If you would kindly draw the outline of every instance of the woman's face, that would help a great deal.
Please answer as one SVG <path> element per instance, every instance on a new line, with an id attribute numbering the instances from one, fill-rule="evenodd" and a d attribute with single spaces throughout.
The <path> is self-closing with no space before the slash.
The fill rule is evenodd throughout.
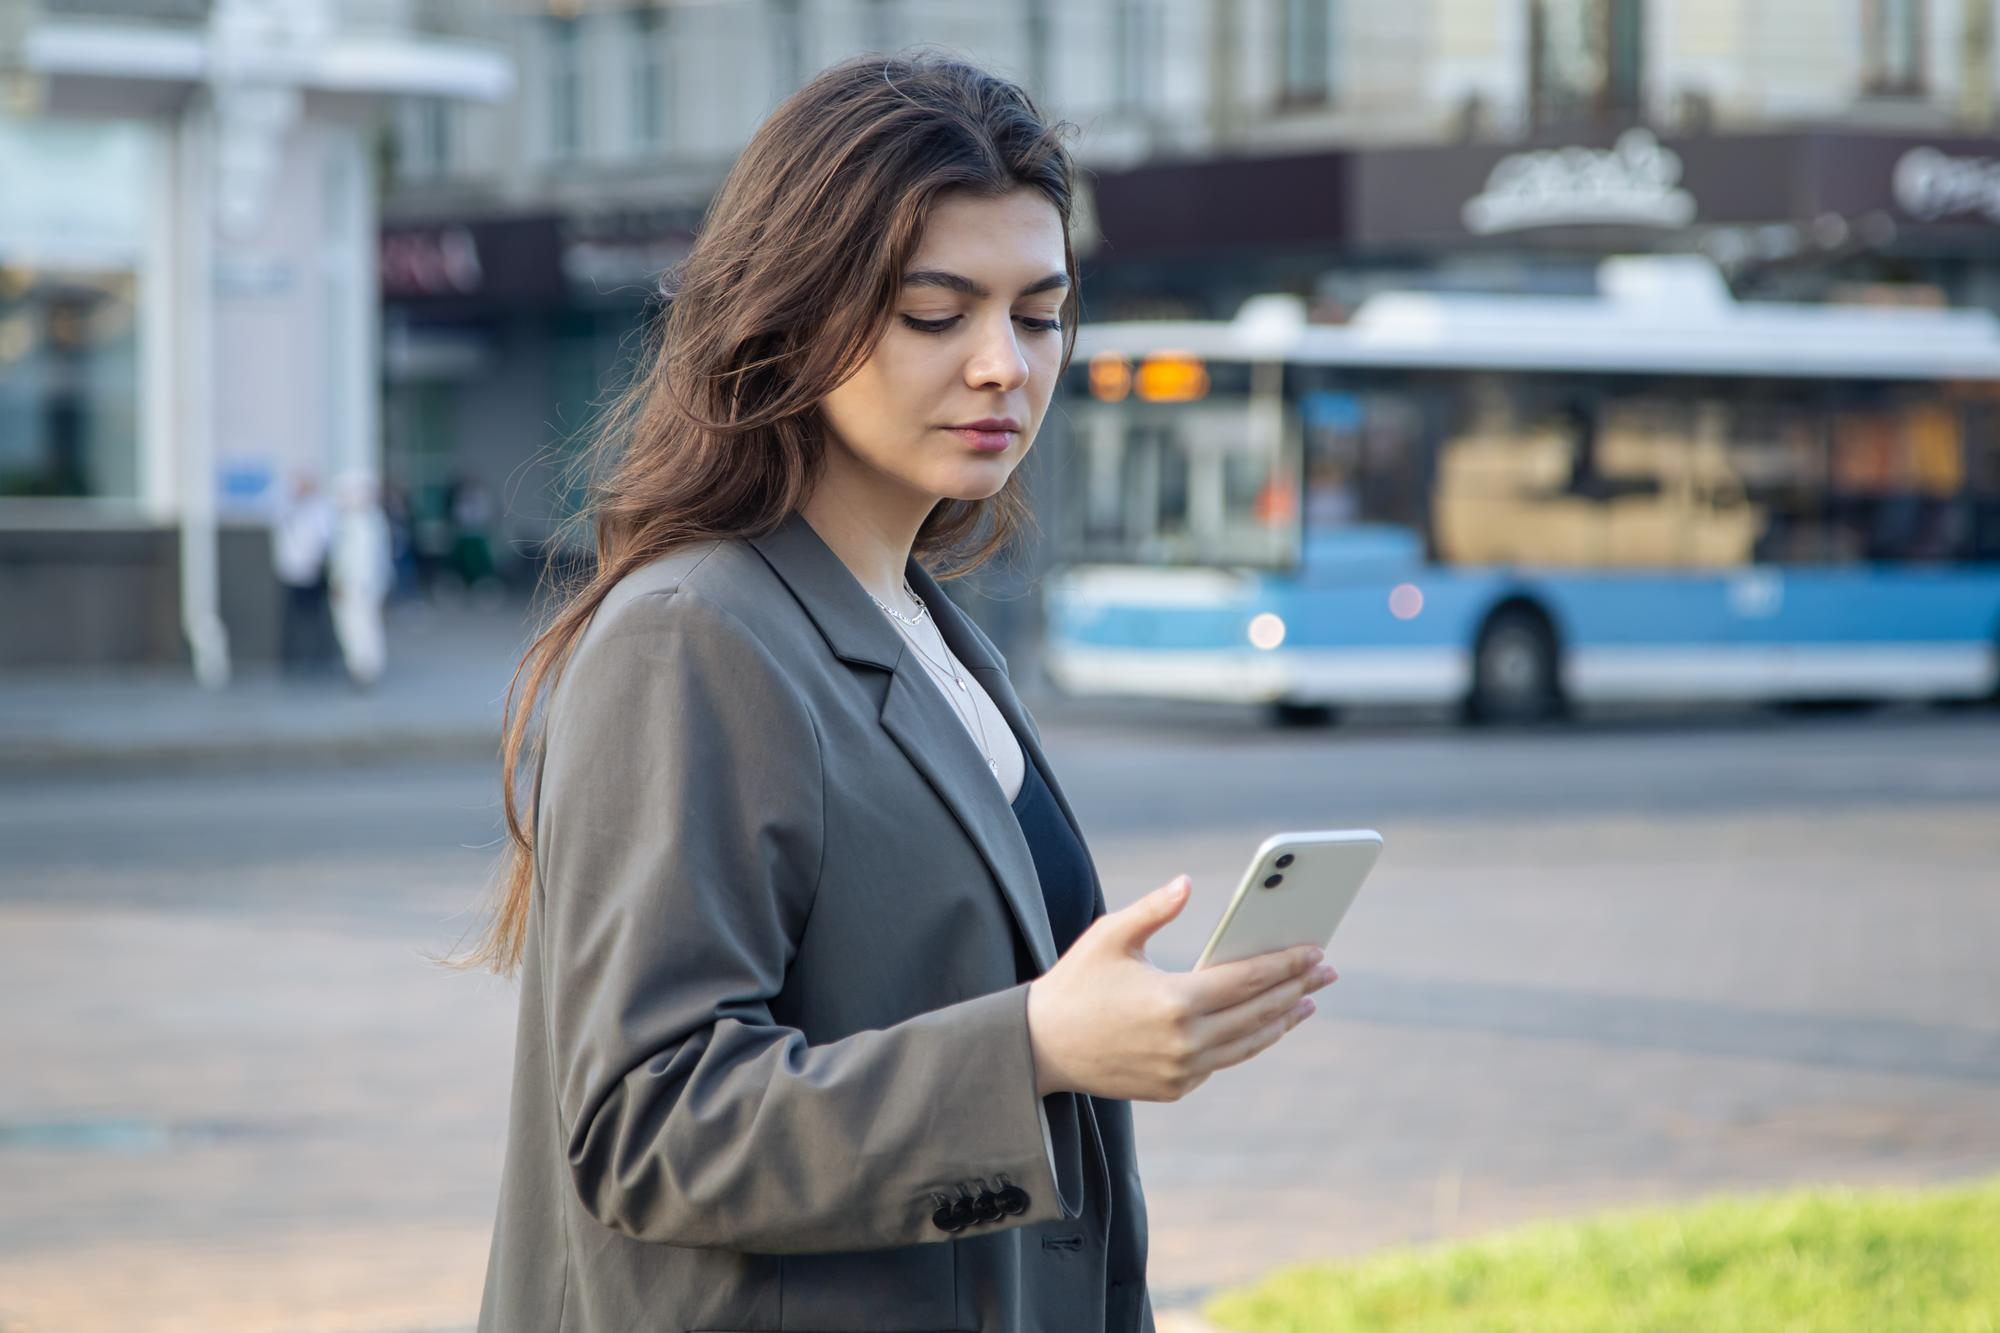
<path id="1" fill-rule="evenodd" d="M 918 253 L 907 268 L 895 312 L 868 360 L 820 404 L 834 440 L 829 466 L 871 473 L 924 499 L 983 499 L 999 491 L 1032 444 L 1052 395 L 1061 357 L 1060 309 L 1068 288 L 1061 216 L 1041 192 L 1026 187 L 994 200 L 946 194 L 933 206 Z M 986 432 L 952 430 L 989 419 L 1012 423 Z"/>

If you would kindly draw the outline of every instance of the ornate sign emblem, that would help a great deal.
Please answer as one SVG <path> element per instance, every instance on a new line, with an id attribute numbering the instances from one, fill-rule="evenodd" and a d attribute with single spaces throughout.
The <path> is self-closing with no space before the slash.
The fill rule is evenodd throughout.
<path id="1" fill-rule="evenodd" d="M 1626 131 L 1610 149 L 1572 147 L 1516 153 L 1502 159 L 1489 174 L 1484 191 L 1466 202 L 1461 213 L 1467 229 L 1479 235 L 1549 226 L 1591 224 L 1620 224 L 1669 228 L 1687 225 L 1697 215 L 1694 196 L 1678 186 L 1682 170 L 1680 156 L 1661 145 L 1648 130 L 1637 128 Z"/>
<path id="2" fill-rule="evenodd" d="M 1893 170 L 1892 189 L 1897 204 L 1913 217 L 1929 221 L 1959 214 L 1978 214 L 1993 222 L 2000 222 L 2000 159 L 1951 155 L 1927 145 L 1904 152 Z"/>

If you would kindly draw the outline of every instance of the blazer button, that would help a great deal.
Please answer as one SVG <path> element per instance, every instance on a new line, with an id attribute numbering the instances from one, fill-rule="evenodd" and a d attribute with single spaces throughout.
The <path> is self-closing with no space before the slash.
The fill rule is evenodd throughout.
<path id="1" fill-rule="evenodd" d="M 965 1223 L 958 1214 L 956 1204 L 947 1204 L 938 1208 L 933 1215 L 933 1224 L 947 1233 L 954 1233 L 963 1229 Z"/>
<path id="2" fill-rule="evenodd" d="M 1010 1215 L 1020 1215 L 1026 1211 L 1030 1203 L 1030 1198 L 1026 1192 L 1019 1187 L 1011 1184 L 1004 1187 L 994 1198 L 1003 1213 Z"/>
<path id="3" fill-rule="evenodd" d="M 990 1190 L 982 1190 L 973 1203 L 973 1219 L 981 1223 L 988 1223 L 996 1220 L 1003 1215 L 1003 1210 L 996 1197 Z"/>

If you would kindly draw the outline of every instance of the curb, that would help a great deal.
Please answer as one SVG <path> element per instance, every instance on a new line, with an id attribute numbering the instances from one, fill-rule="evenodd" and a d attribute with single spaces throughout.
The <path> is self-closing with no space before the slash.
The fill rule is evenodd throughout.
<path id="1" fill-rule="evenodd" d="M 165 769 L 215 768 L 308 763 L 344 764 L 395 759 L 462 759 L 498 761 L 501 738 L 497 727 L 425 733 L 379 733 L 308 737 L 269 737 L 106 744 L 61 740 L 0 741 L 0 777 L 88 774 Z"/>

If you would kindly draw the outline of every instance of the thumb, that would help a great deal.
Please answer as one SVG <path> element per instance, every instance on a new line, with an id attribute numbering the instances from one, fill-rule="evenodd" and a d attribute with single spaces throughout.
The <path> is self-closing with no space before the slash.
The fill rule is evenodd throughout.
<path id="1" fill-rule="evenodd" d="M 1177 916 L 1185 905 L 1191 892 L 1191 880 L 1184 873 L 1146 895 L 1116 915 L 1118 934 L 1126 947 L 1141 947 L 1160 929 Z"/>

